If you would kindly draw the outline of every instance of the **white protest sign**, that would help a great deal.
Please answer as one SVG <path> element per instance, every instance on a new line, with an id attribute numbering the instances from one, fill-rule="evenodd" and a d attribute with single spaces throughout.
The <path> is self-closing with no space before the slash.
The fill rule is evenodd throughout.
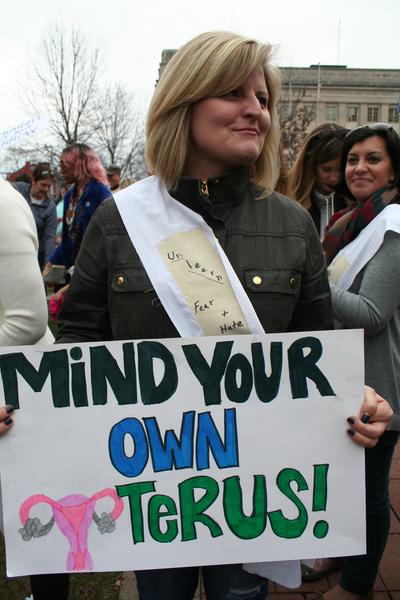
<path id="1" fill-rule="evenodd" d="M 12 431 L 0 439 L 1 473 L 8 575 L 78 571 L 111 571 L 197 565 L 268 561 L 365 553 L 364 453 L 347 435 L 346 417 L 358 414 L 363 394 L 363 331 L 341 331 L 108 342 L 0 349 L 0 401 L 18 406 Z"/>
<path id="2" fill-rule="evenodd" d="M 49 116 L 47 113 L 43 113 L 36 116 L 12 128 L 2 132 L 0 132 L 0 149 L 7 148 L 20 143 L 35 134 L 47 128 L 49 124 Z"/>

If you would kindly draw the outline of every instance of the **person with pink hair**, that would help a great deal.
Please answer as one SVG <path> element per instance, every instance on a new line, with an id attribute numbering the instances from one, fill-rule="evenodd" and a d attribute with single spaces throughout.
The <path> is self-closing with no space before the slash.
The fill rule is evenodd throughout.
<path id="1" fill-rule="evenodd" d="M 63 265 L 67 271 L 73 267 L 89 222 L 97 207 L 107 198 L 111 196 L 106 171 L 95 151 L 87 145 L 82 143 L 73 143 L 63 150 L 60 157 L 60 168 L 62 176 L 69 187 L 64 197 L 63 224 L 61 241 L 50 257 L 44 269 L 43 273 L 44 277 L 53 265 Z M 59 301 L 67 291 L 67 284 L 54 295 L 55 300 Z"/>

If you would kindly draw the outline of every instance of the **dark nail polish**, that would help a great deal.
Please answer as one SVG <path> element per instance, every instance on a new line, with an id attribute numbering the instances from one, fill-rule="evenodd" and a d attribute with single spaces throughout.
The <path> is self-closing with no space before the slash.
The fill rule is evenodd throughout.
<path id="1" fill-rule="evenodd" d="M 6 425 L 11 425 L 9 424 L 13 423 L 13 421 L 11 417 L 8 417 L 2 422 Z"/>
<path id="2" fill-rule="evenodd" d="M 356 422 L 355 421 L 352 417 L 348 417 L 350 418 L 347 418 L 348 423 L 351 425 L 352 425 Z"/>
<path id="3" fill-rule="evenodd" d="M 11 405 L 6 405 L 5 409 L 7 413 L 7 414 L 11 414 L 15 409 L 15 407 Z"/>
<path id="4" fill-rule="evenodd" d="M 360 419 L 362 423 L 369 423 L 371 417 L 370 416 L 368 413 L 363 413 L 363 414 Z"/>
<path id="5" fill-rule="evenodd" d="M 355 435 L 355 431 L 354 429 L 351 429 L 347 430 L 347 432 L 350 436 L 354 436 Z"/>

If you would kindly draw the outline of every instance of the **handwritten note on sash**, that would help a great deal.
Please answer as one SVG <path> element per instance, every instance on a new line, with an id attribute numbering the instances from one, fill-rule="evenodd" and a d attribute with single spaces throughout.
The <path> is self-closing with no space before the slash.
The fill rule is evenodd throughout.
<path id="1" fill-rule="evenodd" d="M 249 333 L 248 327 L 227 275 L 221 259 L 217 251 L 209 241 L 201 229 L 196 228 L 189 231 L 174 234 L 157 244 L 157 249 L 179 287 L 195 318 L 206 335 L 243 334 Z"/>
<path id="2" fill-rule="evenodd" d="M 337 285 L 339 280 L 345 272 L 350 266 L 346 256 L 344 254 L 337 257 L 335 261 L 328 267 L 328 273 L 330 282 Z"/>

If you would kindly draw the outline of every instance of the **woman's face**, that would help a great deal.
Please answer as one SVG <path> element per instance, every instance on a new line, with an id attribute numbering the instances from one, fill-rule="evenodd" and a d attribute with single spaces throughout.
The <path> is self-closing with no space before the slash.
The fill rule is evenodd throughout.
<path id="1" fill-rule="evenodd" d="M 328 195 L 332 193 L 335 186 L 339 183 L 340 177 L 340 157 L 332 160 L 318 165 L 316 167 L 316 176 L 315 187 L 320 193 L 324 195 Z"/>
<path id="2" fill-rule="evenodd" d="M 390 157 L 387 151 L 384 139 L 379 136 L 375 135 L 353 145 L 348 154 L 345 171 L 345 177 L 347 186 L 353 195 L 357 200 L 365 200 L 379 189 L 388 185 L 394 179 L 394 173 Z"/>
<path id="3" fill-rule="evenodd" d="M 31 195 L 37 200 L 43 201 L 47 198 L 51 188 L 52 184 L 52 178 L 44 178 L 39 180 L 33 180 L 31 190 Z"/>
<path id="4" fill-rule="evenodd" d="M 75 177 L 74 172 L 73 163 L 70 158 L 64 154 L 61 154 L 60 161 L 60 168 L 61 174 L 66 183 L 70 184 L 75 182 Z"/>
<path id="5" fill-rule="evenodd" d="M 185 174 L 195 178 L 206 178 L 219 175 L 234 167 L 249 165 L 257 159 L 263 148 L 265 137 L 270 126 L 270 116 L 268 108 L 268 93 L 263 70 L 260 66 L 247 79 L 243 85 L 221 97 L 207 98 L 196 103 L 192 108 L 191 125 L 191 141 Z"/>

